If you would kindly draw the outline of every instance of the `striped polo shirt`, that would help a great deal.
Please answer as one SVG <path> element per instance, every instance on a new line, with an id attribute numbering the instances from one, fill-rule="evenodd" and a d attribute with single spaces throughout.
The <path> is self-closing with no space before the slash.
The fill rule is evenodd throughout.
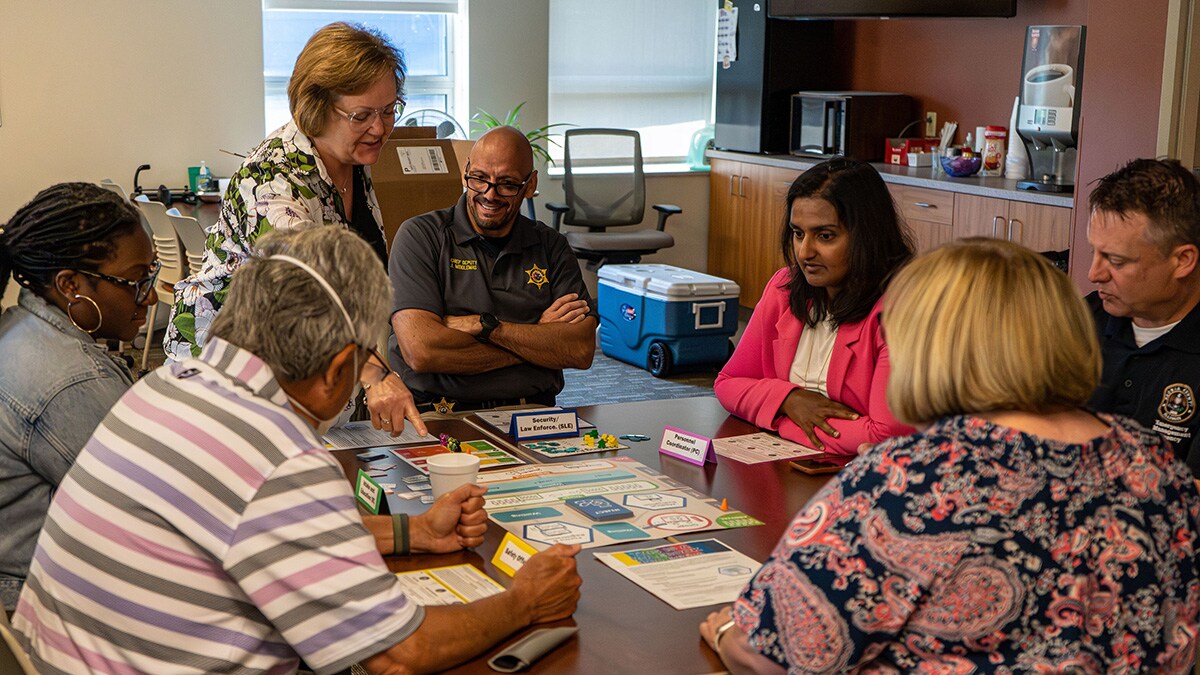
<path id="1" fill-rule="evenodd" d="M 347 479 L 310 426 L 294 413 L 268 366 L 254 355 L 220 339 L 210 338 L 201 356 L 158 369 L 130 388 L 99 426 L 54 496 L 12 624 L 40 672 L 183 673 L 275 673 L 295 671 L 301 658 L 318 673 L 333 672 L 386 649 L 412 634 L 424 617 L 423 609 L 407 599 L 385 566 L 361 520 Z"/>

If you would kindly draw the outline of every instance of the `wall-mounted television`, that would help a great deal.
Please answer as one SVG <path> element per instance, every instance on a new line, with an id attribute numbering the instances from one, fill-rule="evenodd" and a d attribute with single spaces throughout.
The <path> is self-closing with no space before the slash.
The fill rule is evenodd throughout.
<path id="1" fill-rule="evenodd" d="M 1016 10 L 1016 0 L 769 0 L 768 11 L 770 17 L 788 19 L 942 17 L 1014 17 Z"/>

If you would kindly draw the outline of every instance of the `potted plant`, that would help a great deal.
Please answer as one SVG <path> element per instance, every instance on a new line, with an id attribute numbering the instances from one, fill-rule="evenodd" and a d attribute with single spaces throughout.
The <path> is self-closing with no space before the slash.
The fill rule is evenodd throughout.
<path id="1" fill-rule="evenodd" d="M 561 145 L 552 138 L 551 130 L 557 127 L 568 126 L 574 126 L 567 123 L 556 123 L 546 125 L 527 131 L 522 130 L 529 141 L 536 158 L 550 165 L 555 164 L 545 144 Z M 498 118 L 490 113 L 482 110 L 471 117 L 472 131 L 484 131 L 501 126 L 511 126 L 521 131 L 518 120 L 519 114 L 526 102 L 523 102 L 507 113 L 503 119 Z"/>

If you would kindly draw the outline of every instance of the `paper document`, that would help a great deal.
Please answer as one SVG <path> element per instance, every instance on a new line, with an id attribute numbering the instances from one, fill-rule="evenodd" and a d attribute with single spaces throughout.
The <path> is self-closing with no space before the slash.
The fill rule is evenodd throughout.
<path id="1" fill-rule="evenodd" d="M 409 572 L 396 573 L 405 594 L 408 598 L 422 606 L 464 604 L 500 593 L 504 588 L 471 564 L 456 565 Z"/>
<path id="2" fill-rule="evenodd" d="M 738 9 L 734 7 L 730 9 L 719 9 L 717 24 L 717 62 L 725 68 L 729 68 L 729 64 L 737 60 L 737 29 Z"/>
<path id="3" fill-rule="evenodd" d="M 747 435 L 712 439 L 713 447 L 717 455 L 747 464 L 751 464 L 820 455 L 824 452 L 762 432 Z"/>
<path id="4" fill-rule="evenodd" d="M 324 438 L 328 448 L 336 450 L 342 449 L 384 446 L 393 446 L 438 443 L 438 439 L 431 435 L 421 435 L 409 424 L 405 425 L 403 432 L 397 437 L 392 437 L 390 432 L 374 429 L 369 421 L 348 422 L 343 425 L 331 428 L 326 434 Z"/>
<path id="5" fill-rule="evenodd" d="M 598 560 L 672 606 L 680 610 L 733 602 L 762 564 L 714 539 L 709 539 L 613 553 L 595 553 Z"/>

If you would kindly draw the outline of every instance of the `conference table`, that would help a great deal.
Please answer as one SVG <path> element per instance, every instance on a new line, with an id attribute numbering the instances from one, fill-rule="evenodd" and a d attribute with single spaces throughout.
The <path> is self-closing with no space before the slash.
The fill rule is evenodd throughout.
<path id="1" fill-rule="evenodd" d="M 657 452 L 667 425 L 693 434 L 716 438 L 749 434 L 760 430 L 728 414 L 714 397 L 689 398 L 576 407 L 579 417 L 594 424 L 601 433 L 617 436 L 639 434 L 651 437 L 648 442 L 623 441 L 630 449 L 577 456 L 574 460 L 625 455 L 712 497 L 727 500 L 730 510 L 740 510 L 762 521 L 765 525 L 677 535 L 679 542 L 716 538 L 760 562 L 766 559 L 797 511 L 826 483 L 828 475 L 810 476 L 790 468 L 786 461 L 746 464 L 723 458 L 702 467 Z M 542 626 L 579 626 L 578 634 L 532 666 L 531 673 L 588 673 L 617 672 L 710 673 L 724 670 L 720 660 L 699 637 L 697 625 L 717 606 L 679 611 L 599 562 L 592 553 L 662 544 L 661 540 L 582 550 L 576 559 L 583 584 L 578 609 L 570 619 L 517 632 L 476 659 L 448 671 L 458 673 L 493 673 L 486 660 L 531 630 Z M 388 556 L 385 561 L 394 572 L 410 571 L 464 563 L 472 564 L 505 587 L 511 579 L 490 562 L 506 530 L 490 522 L 485 543 L 475 550 L 443 555 Z M 511 439 L 470 414 L 459 419 L 429 421 L 430 434 L 446 433 L 460 440 L 482 439 L 515 451 Z M 356 458 L 363 449 L 334 451 L 351 481 L 363 464 Z M 517 454 L 531 463 L 572 460 L 548 459 L 517 450 Z M 429 508 L 423 505 L 392 501 L 394 507 L 409 511 Z"/>

